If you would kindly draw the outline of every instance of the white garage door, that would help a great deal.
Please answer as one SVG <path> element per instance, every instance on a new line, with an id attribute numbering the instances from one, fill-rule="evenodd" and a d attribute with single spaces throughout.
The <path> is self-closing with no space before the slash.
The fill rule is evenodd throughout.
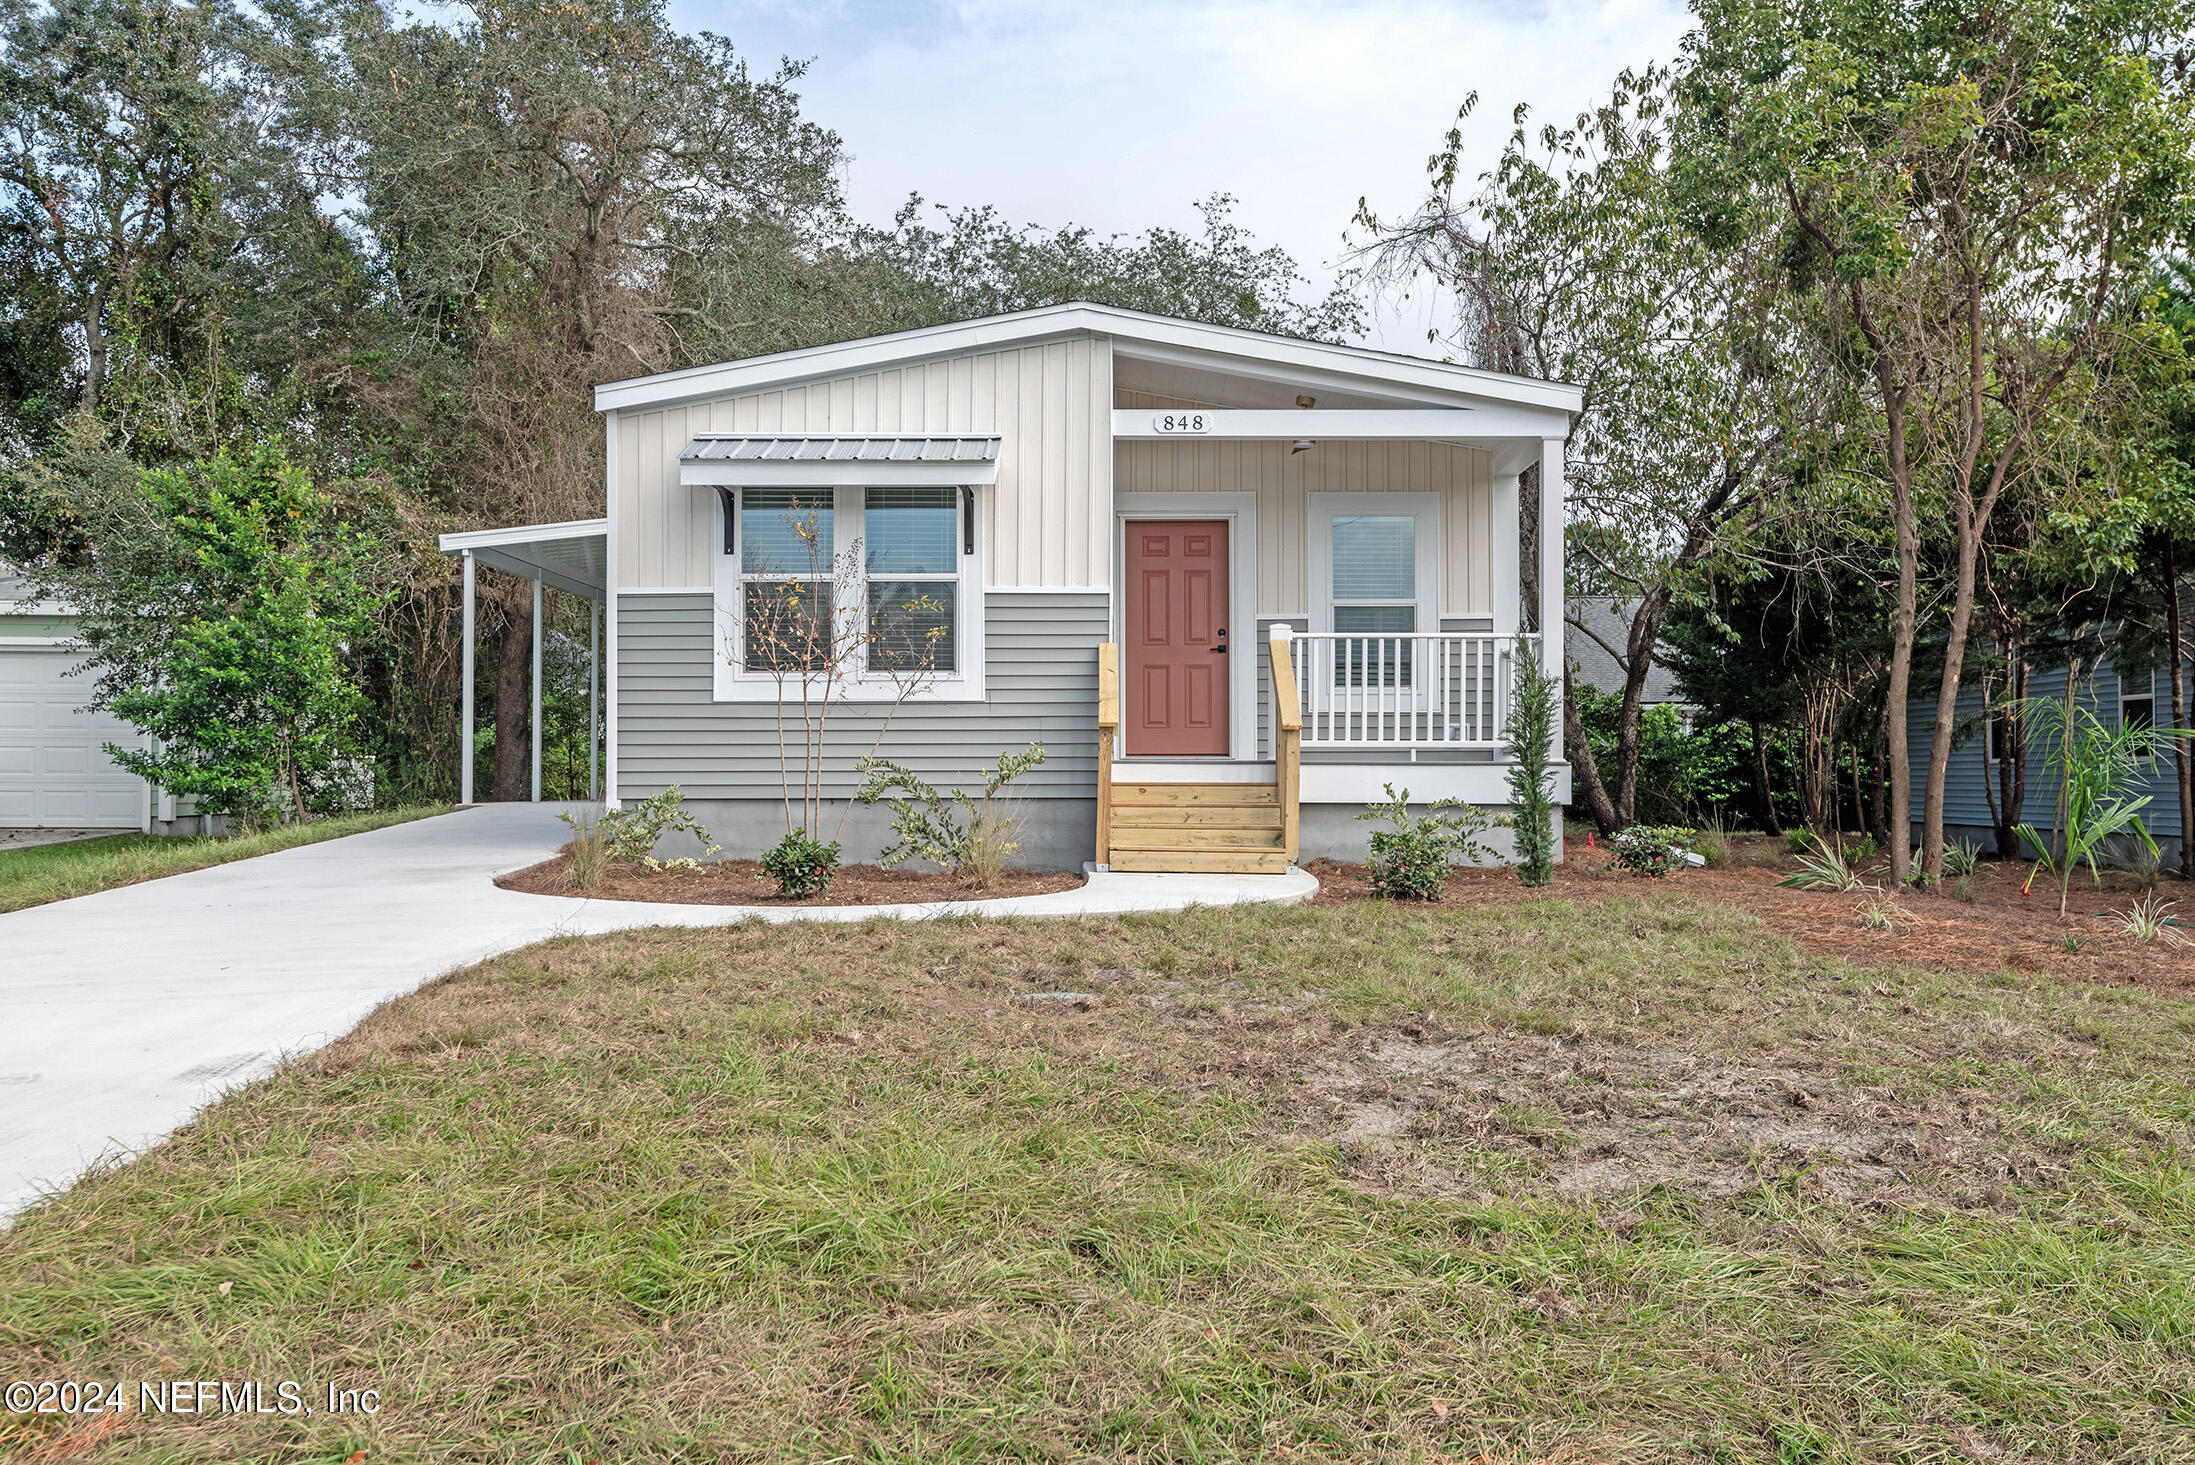
<path id="1" fill-rule="evenodd" d="M 79 711 L 93 693 L 90 678 L 67 675 L 80 661 L 79 654 L 55 648 L 0 648 L 0 827 L 140 828 L 147 812 L 147 784 L 115 766 L 102 745 L 142 747 L 144 740 L 132 727 L 107 714 Z"/>

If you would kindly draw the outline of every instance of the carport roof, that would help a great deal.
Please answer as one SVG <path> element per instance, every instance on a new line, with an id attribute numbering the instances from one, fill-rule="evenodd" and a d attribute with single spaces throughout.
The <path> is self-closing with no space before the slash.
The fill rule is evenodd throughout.
<path id="1" fill-rule="evenodd" d="M 439 537 L 440 549 L 453 553 L 470 551 L 478 563 L 599 602 L 605 599 L 607 519 L 588 520 L 444 534 Z"/>

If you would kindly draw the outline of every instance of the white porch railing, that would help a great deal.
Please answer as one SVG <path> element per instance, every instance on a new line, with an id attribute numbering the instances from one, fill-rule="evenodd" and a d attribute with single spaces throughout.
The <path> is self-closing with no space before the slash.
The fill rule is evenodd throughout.
<path id="1" fill-rule="evenodd" d="M 1497 749 L 1503 747 L 1518 644 L 1535 642 L 1536 637 L 1469 633 L 1382 634 L 1317 632 L 1290 636 L 1290 650 L 1302 708 L 1302 746 L 1306 749 Z"/>

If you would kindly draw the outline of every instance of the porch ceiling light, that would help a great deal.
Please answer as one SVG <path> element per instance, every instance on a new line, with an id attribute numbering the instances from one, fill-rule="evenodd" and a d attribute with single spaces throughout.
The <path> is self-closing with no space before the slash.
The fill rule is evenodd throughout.
<path id="1" fill-rule="evenodd" d="M 1316 446 L 1316 441 L 1304 439 L 1291 442 L 1291 456 L 1307 451 Z M 1301 410 L 1311 410 L 1315 405 L 1315 396 L 1299 395 L 1295 399 L 1296 407 Z"/>

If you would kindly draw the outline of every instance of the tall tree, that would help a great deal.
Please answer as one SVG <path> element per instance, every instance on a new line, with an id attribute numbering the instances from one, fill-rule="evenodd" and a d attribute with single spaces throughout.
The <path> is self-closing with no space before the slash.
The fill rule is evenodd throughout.
<path id="1" fill-rule="evenodd" d="M 1430 163 L 1432 195 L 1412 216 L 1391 222 L 1360 214 L 1373 283 L 1402 291 L 1430 283 L 1454 297 L 1459 325 L 1444 343 L 1474 365 L 1574 383 L 1583 390 L 1565 459 L 1573 530 L 1567 543 L 1581 574 L 1634 607 L 1619 658 L 1626 671 L 1612 770 L 1597 767 L 1575 716 L 1565 717 L 1578 794 L 1596 821 L 1609 832 L 1633 821 L 1645 682 L 1671 601 L 1721 556 L 1732 553 L 1769 499 L 1787 482 L 1786 461 L 1802 449 L 1816 401 L 1773 257 L 1756 238 L 1709 236 L 1694 225 L 1686 175 L 1671 166 L 1678 131 L 1665 69 L 1622 76 L 1605 101 L 1567 127 L 1516 128 L 1490 170 L 1468 180 L 1460 124 Z M 1521 487 L 1528 520 L 1538 499 L 1536 468 Z"/>
<path id="2" fill-rule="evenodd" d="M 2187 225 L 2195 166 L 2195 120 L 2185 63 L 2191 13 L 2185 0 L 2014 0 L 1978 9 L 1959 0 L 1700 0 L 1678 85 L 1690 141 L 1680 151 L 1700 196 L 1731 200 L 1727 228 L 1779 236 L 1794 276 L 1828 314 L 1827 351 L 1871 382 L 1876 434 L 1892 506 L 1898 576 L 1886 707 L 1894 826 L 1912 827 L 1907 715 L 1917 635 L 1922 541 L 1932 518 L 1954 545 L 1953 586 L 1920 816 L 1924 871 L 1941 876 L 1945 773 L 1955 734 L 1955 710 L 1988 523 L 2045 416 L 2066 409 L 2065 390 L 2084 370 L 2103 376 L 2124 343 L 2116 307 L 2127 284 Z M 1907 838 L 1892 841 L 1893 877 L 1907 875 Z"/>

